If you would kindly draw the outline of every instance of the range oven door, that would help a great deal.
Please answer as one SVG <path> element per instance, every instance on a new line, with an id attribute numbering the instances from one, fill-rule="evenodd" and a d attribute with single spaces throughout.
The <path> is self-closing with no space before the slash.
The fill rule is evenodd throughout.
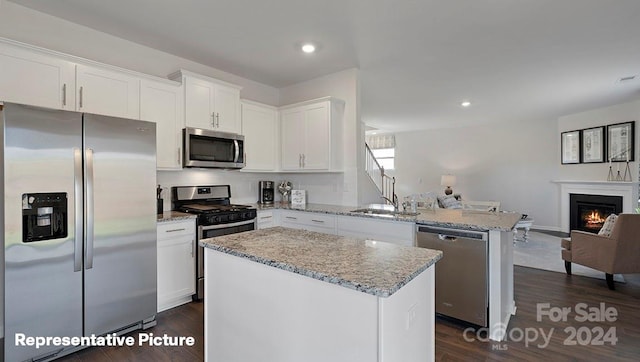
<path id="1" fill-rule="evenodd" d="M 184 167 L 219 168 L 236 169 L 245 167 L 244 146 L 244 136 L 231 133 L 211 131 L 207 130 L 192 128 L 186 128 L 183 130 L 184 154 Z"/>
<path id="2" fill-rule="evenodd" d="M 220 224 L 216 225 L 198 226 L 198 240 L 248 231 L 255 230 L 256 226 L 256 219 L 253 219 L 234 223 Z M 204 297 L 204 247 L 198 247 L 197 252 L 196 288 L 196 293 L 193 298 L 195 300 L 202 300 Z"/>

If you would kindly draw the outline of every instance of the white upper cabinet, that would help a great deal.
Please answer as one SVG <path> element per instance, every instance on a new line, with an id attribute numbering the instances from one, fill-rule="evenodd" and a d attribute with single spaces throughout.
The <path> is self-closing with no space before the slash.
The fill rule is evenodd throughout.
<path id="1" fill-rule="evenodd" d="M 281 111 L 281 125 L 282 157 L 282 170 L 297 170 L 302 169 L 302 155 L 305 150 L 305 141 L 304 137 L 306 128 L 305 121 L 305 110 L 302 108 L 294 108 Z M 323 150 L 326 148 L 322 146 Z"/>
<path id="2" fill-rule="evenodd" d="M 27 49 L 7 43 L 0 43 L 0 100 L 5 101 L 58 109 L 75 110 L 75 64 L 65 60 L 30 49 Z"/>
<path id="3" fill-rule="evenodd" d="M 282 165 L 282 171 L 342 171 L 342 143 L 344 102 L 334 98 L 328 97 L 297 104 L 281 107 Z"/>
<path id="4" fill-rule="evenodd" d="M 214 110 L 216 114 L 216 126 L 215 130 L 226 132 L 241 133 L 241 118 L 240 95 L 240 89 L 238 88 L 216 84 L 214 94 Z"/>
<path id="5" fill-rule="evenodd" d="M 139 119 L 140 115 L 139 106 L 140 78 L 124 73 L 92 66 L 78 64 L 76 67 L 76 89 L 77 95 L 76 110 L 84 112 L 134 119 Z"/>
<path id="6" fill-rule="evenodd" d="M 181 70 L 169 76 L 171 79 L 181 81 L 184 87 L 185 97 L 185 126 L 191 127 L 224 132 L 237 133 L 241 133 L 241 124 L 240 91 L 241 87 L 228 83 Z"/>
<path id="7" fill-rule="evenodd" d="M 279 145 L 277 109 L 274 107 L 261 104 L 254 102 L 243 100 L 241 105 L 242 123 L 242 133 L 245 137 L 244 145 L 246 166 L 241 171 L 276 171 L 278 166 L 277 159 L 277 153 Z"/>
<path id="8" fill-rule="evenodd" d="M 157 168 L 162 169 L 181 169 L 182 162 L 182 142 L 181 131 L 184 126 L 183 99 L 183 89 L 181 85 L 177 83 L 162 82 L 143 79 L 140 85 L 140 120 L 156 122 L 157 158 Z"/>

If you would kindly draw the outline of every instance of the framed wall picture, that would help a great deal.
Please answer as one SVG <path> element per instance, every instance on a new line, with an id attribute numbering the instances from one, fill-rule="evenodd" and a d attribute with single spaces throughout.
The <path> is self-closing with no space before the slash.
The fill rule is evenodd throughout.
<path id="1" fill-rule="evenodd" d="M 607 126 L 607 160 L 613 162 L 623 162 L 634 161 L 635 147 L 634 143 L 635 137 L 635 122 L 626 122 L 624 123 L 613 124 Z"/>
<path id="2" fill-rule="evenodd" d="M 561 164 L 579 164 L 581 159 L 580 154 L 581 149 L 580 144 L 581 139 L 580 138 L 581 130 L 577 130 L 573 131 L 561 132 Z"/>
<path id="3" fill-rule="evenodd" d="M 605 129 L 604 125 L 603 126 L 597 127 L 581 130 L 581 147 L 582 163 L 600 163 L 605 162 L 605 137 L 604 139 Z"/>

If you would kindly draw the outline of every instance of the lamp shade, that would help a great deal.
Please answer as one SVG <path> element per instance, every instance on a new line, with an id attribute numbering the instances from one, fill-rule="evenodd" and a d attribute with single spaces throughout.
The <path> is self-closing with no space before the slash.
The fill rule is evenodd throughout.
<path id="1" fill-rule="evenodd" d="M 455 186 L 456 184 L 456 176 L 452 175 L 442 175 L 441 178 L 441 185 L 444 186 Z"/>

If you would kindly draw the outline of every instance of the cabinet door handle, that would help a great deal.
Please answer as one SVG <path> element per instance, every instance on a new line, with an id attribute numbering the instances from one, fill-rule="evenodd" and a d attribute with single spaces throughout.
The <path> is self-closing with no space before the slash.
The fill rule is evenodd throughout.
<path id="1" fill-rule="evenodd" d="M 302 168 L 305 168 L 306 166 L 306 155 L 304 154 L 302 154 Z"/>
<path id="2" fill-rule="evenodd" d="M 322 220 L 318 220 L 312 219 L 311 221 L 319 223 L 323 223 L 326 221 Z"/>
<path id="3" fill-rule="evenodd" d="M 260 219 L 268 219 L 272 218 L 272 216 L 261 216 Z"/>
<path id="4" fill-rule="evenodd" d="M 215 112 L 212 112 L 211 117 L 211 122 L 212 128 L 215 128 Z"/>
<path id="5" fill-rule="evenodd" d="M 286 216 L 285 219 L 286 217 L 286 219 L 297 220 L 297 217 Z"/>
<path id="6" fill-rule="evenodd" d="M 83 87 L 82 85 L 79 89 L 79 108 L 82 109 L 83 107 Z"/>
<path id="7" fill-rule="evenodd" d="M 166 230 L 166 233 L 175 232 L 187 230 L 185 228 L 181 228 L 179 229 L 174 229 Z"/>
<path id="8" fill-rule="evenodd" d="M 299 168 L 302 168 L 302 154 L 299 154 Z"/>
<path id="9" fill-rule="evenodd" d="M 65 106 L 66 106 L 66 84 L 63 84 L 62 91 L 63 92 L 62 97 L 63 95 L 62 101 L 62 105 Z"/>
<path id="10" fill-rule="evenodd" d="M 181 162 L 181 147 L 178 147 L 177 150 L 177 162 L 179 166 Z"/>
<path id="11" fill-rule="evenodd" d="M 193 238 L 191 241 L 191 256 L 193 259 L 195 252 L 194 253 L 195 246 L 195 241 Z"/>
<path id="12" fill-rule="evenodd" d="M 219 113 L 216 113 L 216 128 L 219 128 Z"/>

